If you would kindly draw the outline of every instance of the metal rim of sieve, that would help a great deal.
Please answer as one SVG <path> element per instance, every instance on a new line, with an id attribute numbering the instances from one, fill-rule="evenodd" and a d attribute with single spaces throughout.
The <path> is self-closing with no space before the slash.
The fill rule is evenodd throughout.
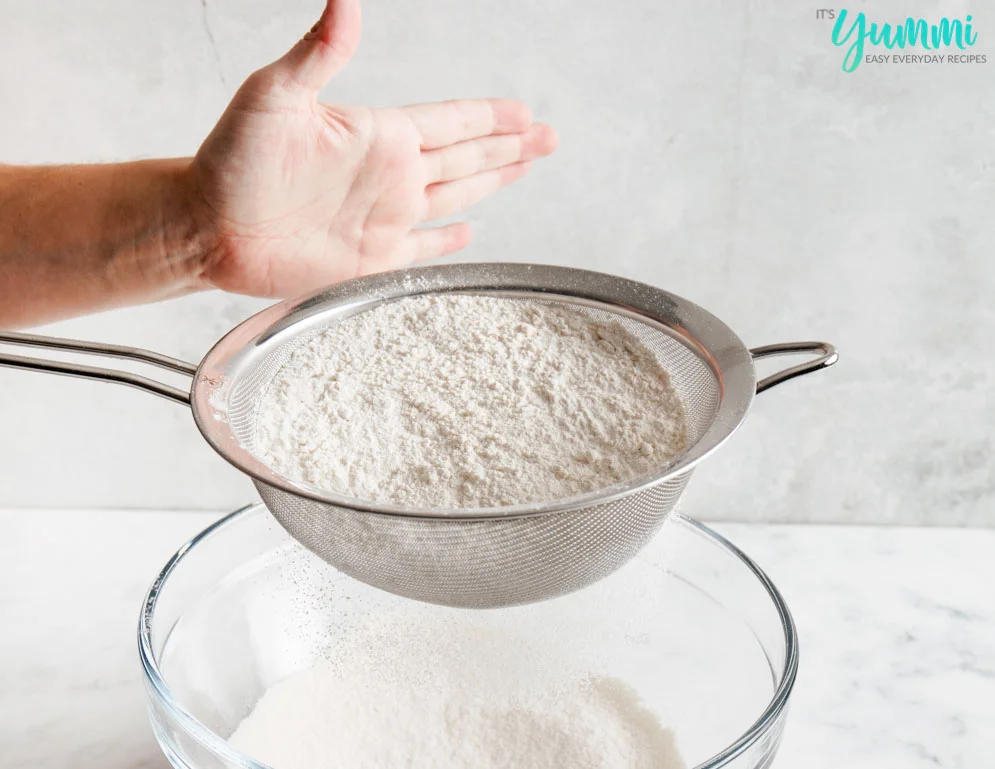
<path id="1" fill-rule="evenodd" d="M 691 469 L 725 442 L 743 422 L 758 389 L 752 356 L 747 347 L 727 325 L 696 304 L 655 287 L 608 274 L 566 267 L 513 263 L 464 263 L 414 268 L 368 276 L 338 284 L 305 297 L 276 304 L 242 322 L 215 344 L 199 365 L 191 393 L 193 416 L 206 441 L 228 462 L 257 481 L 301 497 L 355 511 L 398 517 L 455 520 L 510 519 L 572 511 L 615 501 L 664 482 Z M 625 482 L 565 499 L 512 506 L 450 509 L 411 507 L 371 502 L 328 491 L 304 482 L 292 480 L 268 467 L 240 443 L 227 419 L 229 394 L 241 375 L 277 347 L 312 328 L 387 302 L 418 295 L 456 293 L 553 300 L 585 305 L 646 323 L 682 343 L 709 366 L 718 381 L 720 401 L 712 422 L 701 438 L 675 460 Z"/>

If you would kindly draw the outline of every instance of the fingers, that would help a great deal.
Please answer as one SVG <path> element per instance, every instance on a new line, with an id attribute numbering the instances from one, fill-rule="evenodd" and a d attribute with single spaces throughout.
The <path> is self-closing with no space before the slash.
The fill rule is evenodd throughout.
<path id="1" fill-rule="evenodd" d="M 280 75 L 314 95 L 349 62 L 359 44 L 361 32 L 361 14 L 359 0 L 327 0 L 325 9 L 319 20 L 304 37 L 284 56 L 269 67 L 272 73 Z"/>
<path id="2" fill-rule="evenodd" d="M 419 262 L 447 255 L 465 248 L 472 241 L 472 230 L 469 224 L 463 223 L 456 223 L 440 227 L 413 230 L 409 236 L 410 248 L 409 254 L 411 261 Z"/>
<path id="3" fill-rule="evenodd" d="M 483 99 L 479 100 L 460 100 L 407 106 L 403 108 L 421 135 L 421 148 L 428 150 L 443 147 L 459 142 L 493 134 L 521 133 L 531 125 L 532 117 L 528 107 L 520 101 L 505 99 Z"/>
<path id="4" fill-rule="evenodd" d="M 458 180 L 431 185 L 425 189 L 429 205 L 426 220 L 432 220 L 446 217 L 470 206 L 504 186 L 524 176 L 531 166 L 531 161 L 523 161 Z"/>
<path id="5" fill-rule="evenodd" d="M 358 265 L 359 275 L 364 275 L 405 268 L 411 264 L 444 256 L 465 248 L 472 241 L 472 229 L 467 223 L 454 223 L 442 227 L 414 229 L 396 246 L 389 250 L 370 257 L 363 258 Z"/>
<path id="6" fill-rule="evenodd" d="M 550 126 L 543 124 L 534 124 L 522 133 L 488 136 L 425 152 L 421 154 L 429 183 L 452 181 L 522 161 L 527 161 L 546 156 L 554 151 L 558 142 L 557 134 Z"/>

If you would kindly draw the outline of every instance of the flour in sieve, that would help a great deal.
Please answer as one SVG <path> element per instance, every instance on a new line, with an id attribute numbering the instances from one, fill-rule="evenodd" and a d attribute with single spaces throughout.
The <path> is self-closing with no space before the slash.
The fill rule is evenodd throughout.
<path id="1" fill-rule="evenodd" d="M 410 506 L 456 508 L 516 505 L 566 498 L 624 481 L 664 464 L 687 447 L 686 411 L 666 372 L 646 346 L 617 322 L 596 320 L 565 306 L 468 295 L 438 295 L 408 298 L 384 304 L 328 327 L 295 350 L 262 395 L 255 428 L 255 450 L 260 459 L 286 476 L 364 500 Z"/>

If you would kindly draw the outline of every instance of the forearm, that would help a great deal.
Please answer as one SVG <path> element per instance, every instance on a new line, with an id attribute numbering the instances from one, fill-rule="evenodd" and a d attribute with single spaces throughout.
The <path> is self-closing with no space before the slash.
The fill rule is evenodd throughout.
<path id="1" fill-rule="evenodd" d="M 179 159 L 88 166 L 22 167 L 0 166 L 0 329 L 34 325 L 74 315 L 181 295 L 205 287 L 200 275 L 213 245 L 206 226 L 194 218 L 188 174 L 189 160 Z"/>

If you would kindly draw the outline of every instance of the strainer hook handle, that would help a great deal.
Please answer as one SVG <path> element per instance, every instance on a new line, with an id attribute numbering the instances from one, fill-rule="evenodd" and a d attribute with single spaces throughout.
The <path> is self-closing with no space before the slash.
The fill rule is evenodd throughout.
<path id="1" fill-rule="evenodd" d="M 773 344 L 750 349 L 750 353 L 755 361 L 767 357 L 794 354 L 819 354 L 819 358 L 777 372 L 762 379 L 757 383 L 756 390 L 758 394 L 790 379 L 824 369 L 835 364 L 839 357 L 834 346 L 830 343 L 811 341 Z"/>
<path id="2" fill-rule="evenodd" d="M 167 399 L 189 406 L 191 402 L 190 393 L 168 384 L 126 371 L 47 359 L 16 355 L 0 352 L 0 366 L 45 372 L 67 376 L 114 382 L 146 391 Z M 147 364 L 193 377 L 198 368 L 189 363 L 150 351 L 138 348 L 81 341 L 16 332 L 0 332 L 0 344 L 5 344 L 62 351 L 79 354 L 96 355 L 130 360 Z"/>

